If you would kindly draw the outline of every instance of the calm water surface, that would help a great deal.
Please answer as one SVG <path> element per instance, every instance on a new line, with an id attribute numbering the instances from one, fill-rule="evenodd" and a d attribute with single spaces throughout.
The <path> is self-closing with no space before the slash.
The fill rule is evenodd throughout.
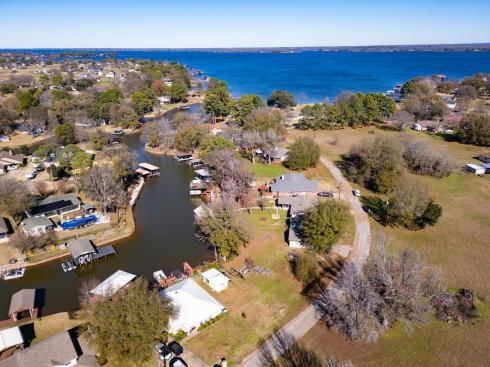
<path id="1" fill-rule="evenodd" d="M 117 254 L 90 265 L 80 270 L 64 273 L 60 261 L 27 269 L 24 277 L 17 280 L 0 281 L 0 321 L 7 318 L 11 295 L 18 290 L 24 288 L 45 288 L 45 306 L 42 310 L 44 315 L 78 308 L 78 290 L 81 282 L 92 277 L 103 280 L 119 269 L 151 278 L 154 271 L 160 269 L 169 272 L 181 267 L 182 262 L 187 261 L 193 266 L 209 258 L 209 253 L 204 245 L 194 238 L 193 207 L 188 195 L 188 185 L 193 176 L 193 171 L 188 165 L 176 162 L 173 158 L 151 155 L 145 152 L 138 135 L 131 135 L 127 137 L 128 146 L 138 152 L 139 162 L 144 161 L 159 166 L 161 170 L 161 176 L 147 180 L 135 208 L 136 232 L 131 236 L 115 243 Z"/>

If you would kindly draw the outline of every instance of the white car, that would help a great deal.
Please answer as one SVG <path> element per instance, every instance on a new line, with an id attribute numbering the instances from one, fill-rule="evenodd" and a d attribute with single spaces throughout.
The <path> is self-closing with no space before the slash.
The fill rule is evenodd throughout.
<path id="1" fill-rule="evenodd" d="M 35 179 L 37 176 L 37 171 L 32 171 L 34 172 L 31 172 L 27 174 L 26 173 L 26 178 L 30 180 Z"/>
<path id="2" fill-rule="evenodd" d="M 354 196 L 359 197 L 361 196 L 361 194 L 360 190 L 356 189 L 355 188 L 352 192 Z"/>

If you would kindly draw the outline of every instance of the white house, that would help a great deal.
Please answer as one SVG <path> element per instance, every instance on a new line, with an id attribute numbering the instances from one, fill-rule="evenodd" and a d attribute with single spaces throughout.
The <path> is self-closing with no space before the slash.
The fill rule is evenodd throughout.
<path id="1" fill-rule="evenodd" d="M 110 78 L 115 78 L 116 74 L 114 73 L 116 72 L 110 71 L 106 73 L 105 76 L 105 77 Z"/>
<path id="2" fill-rule="evenodd" d="M 168 297 L 175 306 L 179 309 L 178 316 L 174 317 L 169 320 L 169 333 L 176 333 L 181 330 L 187 333 L 189 333 L 201 325 L 225 312 L 226 308 L 222 305 L 194 281 L 190 277 L 163 290 L 161 295 Z"/>
<path id="3" fill-rule="evenodd" d="M 49 218 L 43 217 L 30 217 L 23 220 L 20 224 L 20 226 L 27 236 L 39 236 L 53 230 L 55 226 L 53 222 Z"/>
<path id="4" fill-rule="evenodd" d="M 230 279 L 222 273 L 216 269 L 212 268 L 202 273 L 201 274 L 205 283 L 207 283 L 214 291 L 219 292 L 220 292 L 227 288 L 230 281 Z"/>
<path id="5" fill-rule="evenodd" d="M 481 175 L 485 174 L 486 169 L 482 166 L 477 164 L 473 164 L 469 163 L 471 164 L 466 164 L 466 171 L 473 173 L 477 175 Z"/>

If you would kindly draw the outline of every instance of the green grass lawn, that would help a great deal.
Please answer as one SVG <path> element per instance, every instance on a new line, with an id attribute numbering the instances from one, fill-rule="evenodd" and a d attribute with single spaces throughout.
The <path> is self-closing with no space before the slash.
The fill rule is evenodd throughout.
<path id="1" fill-rule="evenodd" d="M 281 164 L 276 163 L 272 164 L 268 164 L 260 163 L 256 162 L 255 164 L 250 164 L 251 169 L 254 177 L 259 178 L 273 178 L 278 176 L 284 173 L 288 172 L 288 169 Z"/>
<path id="2" fill-rule="evenodd" d="M 300 294 L 301 288 L 299 283 L 290 272 L 286 256 L 289 249 L 284 241 L 285 221 L 285 212 L 281 212 L 281 218 L 277 220 L 271 218 L 272 211 L 252 211 L 250 216 L 244 212 L 243 217 L 248 224 L 253 237 L 249 245 L 243 249 L 241 255 L 224 266 L 237 268 L 242 267 L 245 257 L 250 257 L 258 264 L 271 269 L 273 273 L 271 277 L 255 274 L 247 275 L 245 280 L 233 278 L 230 287 L 221 293 L 213 294 L 228 310 L 228 314 L 222 319 L 208 327 L 196 336 L 185 342 L 185 346 L 189 348 L 211 366 L 220 356 L 226 357 L 230 365 L 235 365 L 258 345 L 260 338 L 268 336 L 275 327 L 280 327 L 288 320 L 295 316 L 307 303 Z M 242 312 L 247 316 L 242 318 Z"/>

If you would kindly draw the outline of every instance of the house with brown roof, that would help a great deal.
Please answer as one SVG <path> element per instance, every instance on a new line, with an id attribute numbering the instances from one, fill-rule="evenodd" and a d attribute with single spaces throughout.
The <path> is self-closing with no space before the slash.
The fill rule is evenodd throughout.
<path id="1" fill-rule="evenodd" d="M 25 312 L 29 313 L 31 319 L 37 317 L 38 306 L 36 303 L 36 289 L 22 289 L 12 295 L 11 301 L 9 309 L 9 316 L 15 323 Z"/>

